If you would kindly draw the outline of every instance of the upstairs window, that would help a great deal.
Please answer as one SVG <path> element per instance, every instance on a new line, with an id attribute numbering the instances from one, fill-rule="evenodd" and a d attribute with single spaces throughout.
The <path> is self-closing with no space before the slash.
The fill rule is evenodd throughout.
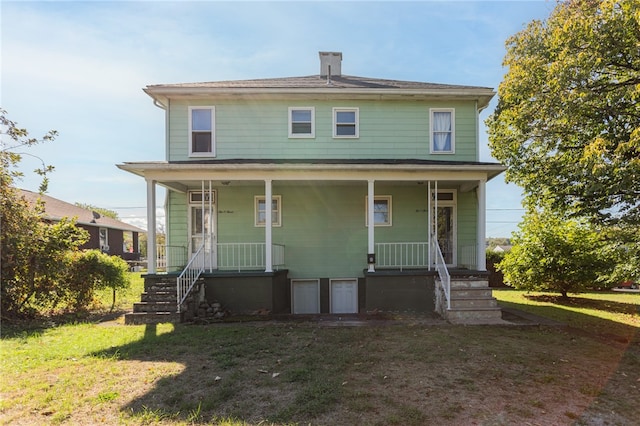
<path id="1" fill-rule="evenodd" d="M 312 107 L 289 107 L 289 138 L 311 138 L 315 137 L 315 109 Z"/>
<path id="2" fill-rule="evenodd" d="M 190 156 L 215 156 L 215 111 L 214 107 L 189 107 L 189 130 Z"/>
<path id="3" fill-rule="evenodd" d="M 359 126 L 358 122 L 359 118 L 359 112 L 358 108 L 333 108 L 333 138 L 359 138 Z"/>
<path id="4" fill-rule="evenodd" d="M 265 226 L 266 222 L 266 198 L 263 196 L 255 196 L 255 226 L 260 227 Z M 281 195 L 273 195 L 272 198 L 272 227 L 281 227 Z"/>
<path id="5" fill-rule="evenodd" d="M 455 150 L 455 114 L 453 109 L 431 109 L 430 125 L 431 141 L 431 153 L 441 153 L 452 154 Z"/>

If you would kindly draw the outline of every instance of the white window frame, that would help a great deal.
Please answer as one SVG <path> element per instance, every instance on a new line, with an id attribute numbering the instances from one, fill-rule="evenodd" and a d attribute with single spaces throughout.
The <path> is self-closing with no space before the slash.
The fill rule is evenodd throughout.
<path id="1" fill-rule="evenodd" d="M 387 201 L 388 209 L 388 221 L 381 223 L 375 223 L 374 226 L 379 227 L 387 227 L 392 226 L 392 195 L 374 195 L 374 209 L 375 207 L 375 201 Z M 365 197 L 365 226 L 369 227 L 368 226 L 368 196 Z M 375 220 L 375 211 L 374 213 L 374 222 Z"/>
<path id="2" fill-rule="evenodd" d="M 305 138 L 315 138 L 315 107 L 288 107 L 288 137 L 292 139 Z M 311 127 L 310 133 L 293 133 L 293 127 L 294 121 L 292 116 L 294 111 L 310 111 L 311 115 L 311 119 L 310 123 Z M 305 122 L 299 122 L 302 123 L 307 123 Z"/>
<path id="3" fill-rule="evenodd" d="M 99 227 L 99 240 L 100 250 L 107 253 L 110 251 L 109 242 L 109 235 L 108 228 L 103 227 Z"/>
<path id="4" fill-rule="evenodd" d="M 277 209 L 272 212 L 272 227 L 282 227 L 282 222 L 281 218 L 282 214 L 282 199 L 281 195 L 273 195 L 271 200 L 276 201 Z M 259 221 L 259 202 L 263 201 L 266 209 L 266 197 L 262 195 L 254 196 L 254 223 L 255 227 L 265 227 L 266 225 L 265 221 Z"/>
<path id="5" fill-rule="evenodd" d="M 430 154 L 455 154 L 455 129 L 456 125 L 455 116 L 455 108 L 430 108 L 429 128 L 430 150 Z M 440 150 L 435 149 L 434 124 L 434 113 L 438 112 L 449 112 L 451 115 L 451 149 L 446 151 Z"/>
<path id="6" fill-rule="evenodd" d="M 338 139 L 352 139 L 359 138 L 359 108 L 347 107 L 333 107 L 333 138 Z M 355 134 L 353 135 L 338 135 L 337 128 L 338 127 L 337 116 L 338 112 L 355 112 L 355 124 L 354 122 L 355 130 L 354 128 Z"/>
<path id="7" fill-rule="evenodd" d="M 215 111 L 215 106 L 188 106 L 188 149 L 190 157 L 216 157 L 216 134 Z M 194 110 L 210 110 L 211 116 L 211 151 L 205 152 L 193 152 L 193 139 L 192 118 Z"/>

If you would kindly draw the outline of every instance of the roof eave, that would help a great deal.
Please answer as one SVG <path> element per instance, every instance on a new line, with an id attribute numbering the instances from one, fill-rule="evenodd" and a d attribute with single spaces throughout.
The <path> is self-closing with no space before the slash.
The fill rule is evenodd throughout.
<path id="1" fill-rule="evenodd" d="M 169 98 L 195 98 L 216 97 L 225 98 L 229 97 L 238 98 L 260 96 L 266 98 L 308 97 L 316 97 L 375 99 L 404 100 L 446 99 L 462 99 L 477 100 L 479 109 L 485 108 L 496 94 L 493 89 L 472 87 L 466 88 L 405 89 L 355 88 L 333 87 L 295 88 L 230 88 L 154 86 L 149 86 L 142 90 L 161 104 L 166 105 Z"/>

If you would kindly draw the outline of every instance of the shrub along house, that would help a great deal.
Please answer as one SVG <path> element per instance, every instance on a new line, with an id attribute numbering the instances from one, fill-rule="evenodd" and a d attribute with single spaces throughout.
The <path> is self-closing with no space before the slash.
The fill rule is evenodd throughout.
<path id="1" fill-rule="evenodd" d="M 266 311 L 298 314 L 394 311 L 438 312 L 452 321 L 472 319 L 496 320 L 501 315 L 486 283 L 485 248 L 485 214 L 486 182 L 505 170 L 500 164 L 479 162 L 479 115 L 495 94 L 490 88 L 377 79 L 342 75 L 342 53 L 320 52 L 320 75 L 300 77 L 147 86 L 144 90 L 166 114 L 166 161 L 123 163 L 117 166 L 146 179 L 149 224 L 155 223 L 156 186 L 166 187 L 167 264 L 179 264 L 173 274 L 159 275 L 151 261 L 146 279 L 148 289 L 155 282 L 170 279 L 178 294 L 168 310 L 184 311 L 189 292 L 210 302 L 217 301 L 232 312 Z M 147 301 L 138 305 L 127 322 L 155 320 L 142 312 L 161 309 Z M 148 246 L 150 260 L 154 258 L 157 247 Z M 149 242 L 156 241 L 151 224 Z M 456 292 L 457 286 L 471 289 Z M 185 253 L 185 261 L 175 261 Z"/>

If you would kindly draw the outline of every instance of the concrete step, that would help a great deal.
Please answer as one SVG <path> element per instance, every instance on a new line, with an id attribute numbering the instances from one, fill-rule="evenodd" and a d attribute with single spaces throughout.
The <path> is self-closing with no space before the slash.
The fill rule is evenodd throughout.
<path id="1" fill-rule="evenodd" d="M 447 320 L 452 323 L 457 324 L 503 324 L 502 315 L 502 310 L 498 307 L 493 308 L 460 308 L 448 310 L 446 313 Z"/>
<path id="2" fill-rule="evenodd" d="M 464 287 L 462 288 L 451 288 L 451 294 L 452 298 L 458 297 L 461 298 L 479 298 L 477 299 L 486 298 L 492 298 L 492 291 L 490 288 L 474 287 Z"/>
<path id="3" fill-rule="evenodd" d="M 133 313 L 150 312 L 169 312 L 169 313 L 177 311 L 177 305 L 176 300 L 172 302 L 135 302 L 133 306 Z"/>
<path id="4" fill-rule="evenodd" d="M 171 291 L 175 292 L 177 289 L 177 284 L 175 280 L 171 282 L 159 282 L 145 283 L 144 287 L 146 292 L 159 291 Z"/>
<path id="5" fill-rule="evenodd" d="M 125 324 L 130 325 L 166 323 L 179 323 L 181 320 L 181 314 L 174 312 L 170 313 L 166 312 L 143 312 L 135 313 L 125 313 Z"/>
<path id="6" fill-rule="evenodd" d="M 472 278 L 465 278 L 461 279 L 452 277 L 450 281 L 451 288 L 488 288 L 488 279 Z"/>
<path id="7" fill-rule="evenodd" d="M 149 292 L 143 292 L 141 295 L 141 302 L 153 302 L 157 301 L 164 302 L 176 302 L 177 294 L 176 296 L 176 291 L 171 292 L 169 291 L 153 291 Z"/>
<path id="8" fill-rule="evenodd" d="M 486 298 L 464 297 L 460 297 L 452 296 L 451 303 L 451 309 L 477 309 L 496 308 L 498 307 L 497 300 L 492 297 Z"/>

